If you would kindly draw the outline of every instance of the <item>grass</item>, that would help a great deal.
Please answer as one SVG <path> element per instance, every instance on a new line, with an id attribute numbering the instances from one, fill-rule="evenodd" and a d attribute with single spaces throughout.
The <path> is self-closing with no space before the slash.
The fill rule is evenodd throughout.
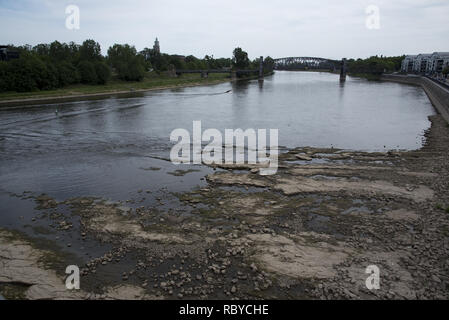
<path id="1" fill-rule="evenodd" d="M 184 74 L 178 77 L 172 77 L 165 74 L 161 74 L 159 75 L 153 72 L 147 74 L 142 81 L 123 81 L 114 76 L 106 85 L 89 85 L 81 84 L 73 85 L 58 89 L 41 91 L 25 92 L 10 92 L 0 93 L 0 100 L 26 99 L 33 98 L 39 98 L 63 96 L 80 95 L 100 93 L 106 93 L 120 91 L 130 91 L 172 87 L 199 84 L 210 84 L 228 81 L 229 79 L 229 74 L 209 74 L 208 78 L 201 78 L 200 74 Z"/>

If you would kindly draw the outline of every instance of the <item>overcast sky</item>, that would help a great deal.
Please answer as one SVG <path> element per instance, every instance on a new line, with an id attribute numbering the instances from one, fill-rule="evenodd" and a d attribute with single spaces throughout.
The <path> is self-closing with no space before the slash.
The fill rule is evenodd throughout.
<path id="1" fill-rule="evenodd" d="M 291 0 L 287 1 L 243 0 L 236 1 L 200 0 L 71 0 L 0 0 L 0 44 L 31 44 L 46 43 L 56 40 L 63 42 L 73 41 L 80 43 L 89 37 L 101 43 L 103 54 L 113 43 L 130 43 L 140 50 L 146 47 L 152 47 L 155 37 L 159 38 L 162 52 L 173 54 L 193 55 L 201 57 L 207 54 L 217 57 L 231 57 L 233 48 L 240 46 L 253 58 L 260 55 L 277 58 L 291 56 L 312 56 L 339 59 L 343 57 L 366 57 L 377 54 L 390 55 L 411 54 L 438 51 L 449 51 L 449 0 Z M 66 5 L 76 4 L 80 10 L 80 30 L 70 30 L 66 28 Z M 370 4 L 379 7 L 380 29 L 370 29 L 366 27 L 366 9 Z"/>

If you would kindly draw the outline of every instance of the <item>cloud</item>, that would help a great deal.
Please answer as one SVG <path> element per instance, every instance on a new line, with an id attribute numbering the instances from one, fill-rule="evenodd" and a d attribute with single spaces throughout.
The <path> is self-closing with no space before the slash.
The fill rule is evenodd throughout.
<path id="1" fill-rule="evenodd" d="M 329 0 L 301 1 L 295 0 L 273 1 L 258 1 L 252 0 L 223 2 L 199 0 L 195 1 L 173 0 L 156 1 L 132 0 L 89 1 L 85 0 L 18 0 L 14 1 L 0 1 L 0 29 L 9 31 L 2 35 L 2 42 L 18 44 L 50 42 L 54 40 L 80 42 L 87 38 L 92 38 L 101 43 L 104 54 L 113 43 L 129 43 L 140 49 L 151 47 L 156 36 L 160 38 L 162 51 L 169 53 L 192 54 L 201 57 L 208 53 L 217 56 L 230 56 L 234 47 L 242 46 L 252 58 L 260 55 L 277 57 L 292 56 L 315 56 L 332 58 L 351 57 L 365 57 L 376 54 L 392 55 L 448 50 L 447 45 L 449 2 L 434 0 L 349 0 L 341 1 Z M 81 30 L 72 31 L 65 28 L 65 7 L 69 4 L 79 5 L 81 14 Z M 365 8 L 369 5 L 379 6 L 381 29 L 369 31 L 365 26 Z"/>

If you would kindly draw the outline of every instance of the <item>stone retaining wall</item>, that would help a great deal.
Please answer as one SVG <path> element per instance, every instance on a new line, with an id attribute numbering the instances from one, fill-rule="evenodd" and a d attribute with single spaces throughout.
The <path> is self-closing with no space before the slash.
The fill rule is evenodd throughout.
<path id="1" fill-rule="evenodd" d="M 449 90 L 444 87 L 425 77 L 419 76 L 392 75 L 391 75 L 383 75 L 380 80 L 390 81 L 421 86 L 424 90 L 437 111 L 441 114 L 444 119 L 449 123 Z"/>

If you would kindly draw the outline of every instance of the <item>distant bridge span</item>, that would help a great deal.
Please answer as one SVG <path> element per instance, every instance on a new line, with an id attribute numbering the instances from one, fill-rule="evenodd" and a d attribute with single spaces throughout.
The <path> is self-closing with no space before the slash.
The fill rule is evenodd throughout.
<path id="1" fill-rule="evenodd" d="M 274 59 L 274 69 L 279 70 L 293 70 L 316 69 L 329 69 L 334 70 L 340 67 L 340 61 L 325 58 L 315 57 L 286 57 Z"/>

